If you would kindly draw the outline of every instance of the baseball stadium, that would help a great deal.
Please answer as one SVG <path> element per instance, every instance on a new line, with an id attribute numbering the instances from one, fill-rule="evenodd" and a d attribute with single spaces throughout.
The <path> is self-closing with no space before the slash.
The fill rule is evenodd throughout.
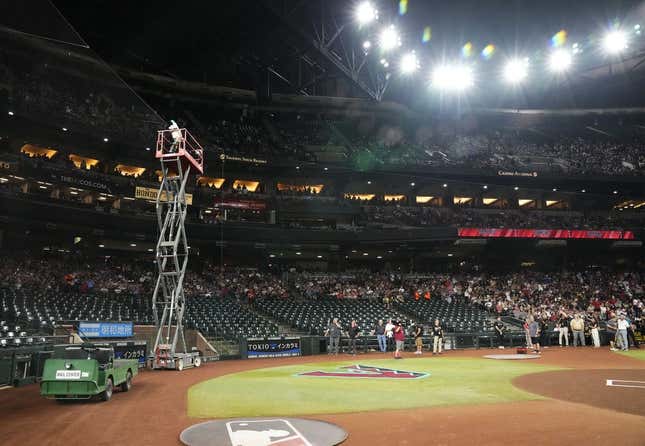
<path id="1" fill-rule="evenodd" d="M 0 445 L 378 446 L 383 445 L 645 445 L 645 34 L 644 0 L 529 1 L 421 0 L 266 0 L 219 2 L 3 0 L 0 13 Z"/>

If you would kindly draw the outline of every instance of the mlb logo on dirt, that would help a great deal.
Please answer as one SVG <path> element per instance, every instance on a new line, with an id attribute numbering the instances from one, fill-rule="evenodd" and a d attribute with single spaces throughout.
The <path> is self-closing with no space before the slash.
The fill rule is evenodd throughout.
<path id="1" fill-rule="evenodd" d="M 232 446 L 312 446 L 310 442 L 287 420 L 274 419 L 272 420 L 262 420 L 234 421 L 226 423 L 230 441 Z"/>
<path id="2" fill-rule="evenodd" d="M 330 372 L 324 371 L 316 371 L 300 373 L 296 376 L 315 377 L 355 378 L 363 378 L 412 379 L 426 378 L 430 374 L 418 372 L 397 370 L 377 367 L 361 365 L 352 365 L 350 366 L 342 367 L 337 371 Z"/>

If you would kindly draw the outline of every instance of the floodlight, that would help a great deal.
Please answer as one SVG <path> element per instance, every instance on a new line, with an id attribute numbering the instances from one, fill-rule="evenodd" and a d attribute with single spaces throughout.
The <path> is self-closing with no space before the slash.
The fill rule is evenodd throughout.
<path id="1" fill-rule="evenodd" d="M 369 50 L 371 47 L 371 42 L 368 40 L 367 40 L 363 42 L 363 46 L 362 44 L 364 50 Z"/>
<path id="2" fill-rule="evenodd" d="M 603 47 L 606 52 L 612 54 L 617 54 L 621 52 L 627 48 L 628 41 L 627 36 L 624 32 L 616 30 L 610 32 L 606 34 L 603 40 Z"/>
<path id="3" fill-rule="evenodd" d="M 443 65 L 434 69 L 432 76 L 432 86 L 438 89 L 448 91 L 462 91 L 470 87 L 474 84 L 474 77 L 471 67 L 463 65 Z"/>
<path id="4" fill-rule="evenodd" d="M 393 25 L 391 25 L 383 29 L 379 35 L 379 44 L 380 48 L 384 51 L 388 51 L 398 47 L 401 45 L 401 39 L 399 33 Z"/>
<path id="5" fill-rule="evenodd" d="M 568 50 L 562 49 L 558 49 L 553 51 L 550 57 L 549 62 L 549 66 L 552 71 L 557 72 L 562 72 L 567 70 L 571 66 L 572 62 L 572 56 Z"/>
<path id="6" fill-rule="evenodd" d="M 504 68 L 504 77 L 507 82 L 514 84 L 519 84 L 527 77 L 528 73 L 528 59 L 516 59 L 508 62 Z"/>
<path id="7" fill-rule="evenodd" d="M 399 67 L 402 74 L 411 74 L 415 72 L 419 69 L 420 65 L 419 60 L 414 51 L 402 55 L 400 62 Z"/>
<path id="8" fill-rule="evenodd" d="M 374 8 L 370 2 L 364 1 L 358 5 L 355 12 L 355 16 L 357 21 L 361 26 L 366 25 L 378 19 L 378 10 Z"/>

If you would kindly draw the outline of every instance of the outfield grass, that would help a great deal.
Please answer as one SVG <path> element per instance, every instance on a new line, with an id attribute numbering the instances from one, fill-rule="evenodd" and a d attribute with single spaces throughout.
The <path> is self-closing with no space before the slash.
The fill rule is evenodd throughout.
<path id="1" fill-rule="evenodd" d="M 446 405 L 485 404 L 542 398 L 515 388 L 511 383 L 512 379 L 523 374 L 560 369 L 556 367 L 539 365 L 539 360 L 511 361 L 443 357 L 439 358 L 411 358 L 400 361 L 392 360 L 373 360 L 362 358 L 351 361 L 316 363 L 253 370 L 220 377 L 200 383 L 190 388 L 188 394 L 188 416 L 195 417 L 277 416 L 370 411 L 385 409 L 400 409 Z M 319 378 L 294 376 L 299 373 L 318 370 L 335 371 L 339 367 L 354 364 L 368 365 L 401 370 L 430 373 L 428 378 L 408 380 L 349 378 Z"/>
<path id="2" fill-rule="evenodd" d="M 617 353 L 634 358 L 635 359 L 645 360 L 645 349 L 636 349 L 638 350 L 621 351 L 617 352 Z"/>

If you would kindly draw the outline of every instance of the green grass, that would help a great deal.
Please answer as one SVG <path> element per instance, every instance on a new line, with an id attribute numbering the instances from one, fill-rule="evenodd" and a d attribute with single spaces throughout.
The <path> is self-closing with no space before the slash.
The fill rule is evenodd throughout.
<path id="1" fill-rule="evenodd" d="M 631 350 L 624 352 L 626 351 L 618 351 L 617 353 L 636 359 L 644 360 L 645 362 L 645 349 L 642 349 L 638 350 Z"/>
<path id="2" fill-rule="evenodd" d="M 402 361 L 358 359 L 351 361 L 318 363 L 260 369 L 226 375 L 191 386 L 188 393 L 188 416 L 196 417 L 279 416 L 352 412 L 450 405 L 484 404 L 536 399 L 541 397 L 515 388 L 511 383 L 512 378 L 525 374 L 558 369 L 557 367 L 542 366 L 532 361 L 498 361 L 485 359 L 443 358 L 406 359 Z M 339 366 L 358 364 L 429 373 L 429 377 L 420 379 L 400 381 L 390 379 L 330 378 L 299 377 L 294 375 L 307 371 L 322 370 L 335 371 Z"/>

